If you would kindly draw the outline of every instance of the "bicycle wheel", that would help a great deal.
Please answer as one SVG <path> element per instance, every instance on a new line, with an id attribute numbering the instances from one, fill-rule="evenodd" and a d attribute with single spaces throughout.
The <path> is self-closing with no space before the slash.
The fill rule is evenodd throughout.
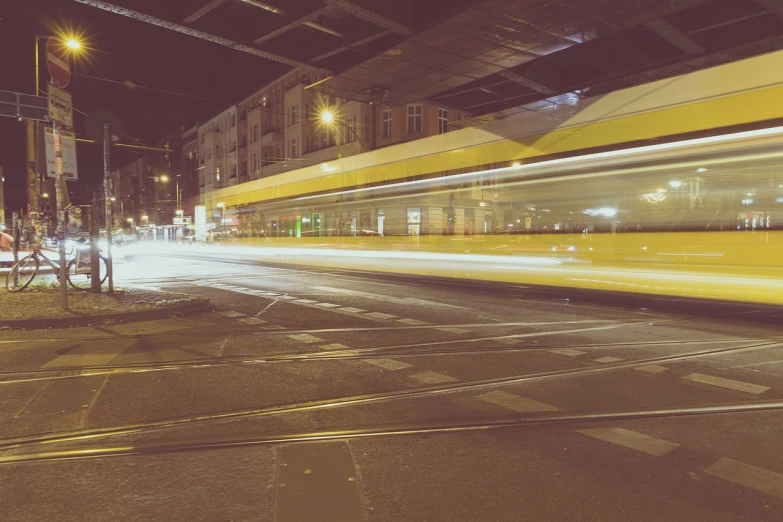
<path id="1" fill-rule="evenodd" d="M 15 292 L 20 291 L 27 287 L 32 281 L 36 275 L 40 266 L 40 262 L 37 256 L 30 254 L 13 265 L 6 278 L 6 287 L 8 291 Z"/>
<path id="2" fill-rule="evenodd" d="M 74 289 L 81 290 L 89 290 L 91 287 L 91 281 L 92 279 L 90 269 L 89 267 L 78 267 L 76 258 L 69 261 L 67 267 L 68 281 Z M 105 281 L 108 276 L 106 258 L 99 256 L 99 273 L 101 284 Z"/>

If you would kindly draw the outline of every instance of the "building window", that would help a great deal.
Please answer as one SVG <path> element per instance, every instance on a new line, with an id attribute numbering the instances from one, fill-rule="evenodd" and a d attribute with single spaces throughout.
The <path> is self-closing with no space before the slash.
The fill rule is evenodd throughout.
<path id="1" fill-rule="evenodd" d="M 321 146 L 321 148 L 327 148 L 327 142 L 326 133 L 324 130 L 322 133 Z"/>
<path id="2" fill-rule="evenodd" d="M 243 121 L 246 120 L 247 116 L 247 111 L 244 107 L 241 112 L 241 118 L 239 118 Z"/>
<path id="3" fill-rule="evenodd" d="M 447 133 L 449 129 L 448 125 L 449 121 L 449 112 L 447 109 L 443 109 L 439 108 L 438 111 L 438 133 L 441 134 Z"/>
<path id="4" fill-rule="evenodd" d="M 252 130 L 252 136 L 251 141 L 254 142 L 258 140 L 259 138 L 259 128 L 258 124 L 254 124 Z"/>
<path id="5" fill-rule="evenodd" d="M 208 160 L 212 159 L 212 149 L 210 146 L 207 150 L 207 158 Z"/>
<path id="6" fill-rule="evenodd" d="M 258 175 L 259 166 L 258 163 L 258 153 L 253 151 L 252 162 L 253 175 Z"/>
<path id="7" fill-rule="evenodd" d="M 370 140 L 370 128 L 369 115 L 365 113 L 365 123 L 364 121 L 365 129 L 365 140 L 368 141 Z"/>
<path id="8" fill-rule="evenodd" d="M 268 106 L 267 105 L 267 97 L 265 94 L 262 98 L 261 102 L 261 106 L 264 107 Z"/>
<path id="9" fill-rule="evenodd" d="M 236 126 L 236 116 L 237 115 L 233 114 L 231 116 L 231 126 L 232 128 Z"/>
<path id="10" fill-rule="evenodd" d="M 330 146 L 335 146 L 336 142 L 336 128 L 333 128 L 330 133 Z"/>
<path id="11" fill-rule="evenodd" d="M 241 170 L 241 176 L 246 177 L 247 177 L 248 173 L 248 163 L 245 159 L 242 163 Z"/>
<path id="12" fill-rule="evenodd" d="M 305 109 L 305 120 L 308 121 L 309 121 L 310 117 L 310 111 L 309 104 L 306 104 Z"/>
<path id="13" fill-rule="evenodd" d="M 408 105 L 407 108 L 407 133 L 422 133 L 422 105 Z"/>
<path id="14" fill-rule="evenodd" d="M 215 172 L 215 180 L 216 182 L 220 182 L 220 168 L 218 167 L 216 167 Z"/>
<path id="15" fill-rule="evenodd" d="M 298 157 L 297 144 L 297 138 L 292 138 L 291 143 L 291 157 L 294 158 Z"/>
<path id="16" fill-rule="evenodd" d="M 355 117 L 345 118 L 344 127 L 344 143 L 351 143 L 355 141 Z"/>
<path id="17" fill-rule="evenodd" d="M 232 152 L 236 151 L 236 140 L 232 140 L 232 143 L 230 152 Z"/>
<path id="18" fill-rule="evenodd" d="M 193 153 L 191 150 L 188 154 L 188 158 L 192 160 L 193 158 Z"/>
<path id="19" fill-rule="evenodd" d="M 382 116 L 383 124 L 382 137 L 385 138 L 391 137 L 392 133 L 392 110 L 384 110 Z"/>
<path id="20" fill-rule="evenodd" d="M 241 146 L 243 147 L 247 147 L 247 135 L 243 135 L 242 137 Z"/>
<path id="21" fill-rule="evenodd" d="M 221 158 L 221 149 L 219 144 L 217 145 L 216 146 L 216 151 L 215 149 L 216 158 Z"/>

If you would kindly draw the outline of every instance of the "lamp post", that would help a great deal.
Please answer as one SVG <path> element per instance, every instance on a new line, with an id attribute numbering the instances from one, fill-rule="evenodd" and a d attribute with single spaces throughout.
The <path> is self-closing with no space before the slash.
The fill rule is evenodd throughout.
<path id="1" fill-rule="evenodd" d="M 367 152 L 363 144 L 361 139 L 352 126 L 346 124 L 346 123 L 336 119 L 331 111 L 326 110 L 321 113 L 320 117 L 320 121 L 324 124 L 330 126 L 339 125 L 349 130 L 359 143 L 362 153 L 366 153 Z"/>

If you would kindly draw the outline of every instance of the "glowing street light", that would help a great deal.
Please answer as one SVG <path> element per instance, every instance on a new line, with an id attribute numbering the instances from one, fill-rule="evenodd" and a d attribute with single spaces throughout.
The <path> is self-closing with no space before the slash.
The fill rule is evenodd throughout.
<path id="1" fill-rule="evenodd" d="M 49 198 L 49 194 L 45 192 L 42 195 L 43 198 L 47 199 Z"/>
<path id="2" fill-rule="evenodd" d="M 181 216 L 182 215 L 184 214 L 184 210 L 178 209 L 175 212 L 176 214 Z"/>
<path id="3" fill-rule="evenodd" d="M 674 181 L 670 181 L 669 184 L 672 188 L 678 188 L 682 186 L 682 182 L 677 180 L 672 180 Z"/>
<path id="4" fill-rule="evenodd" d="M 169 181 L 169 176 L 167 175 L 161 175 L 159 178 L 161 182 L 165 182 L 164 183 Z"/>
<path id="5" fill-rule="evenodd" d="M 110 201 L 115 202 L 116 200 L 116 198 L 114 197 L 110 197 Z"/>
<path id="6" fill-rule="evenodd" d="M 80 42 L 72 38 L 73 39 L 69 39 L 66 41 L 66 45 L 70 48 L 76 50 L 80 49 L 82 46 Z"/>
<path id="7" fill-rule="evenodd" d="M 322 112 L 321 117 L 321 121 L 328 124 L 333 122 L 334 120 L 334 116 L 332 112 L 327 110 Z"/>

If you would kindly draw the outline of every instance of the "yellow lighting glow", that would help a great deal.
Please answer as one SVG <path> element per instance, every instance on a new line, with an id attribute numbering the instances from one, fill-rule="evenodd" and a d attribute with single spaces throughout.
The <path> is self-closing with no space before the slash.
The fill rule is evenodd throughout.
<path id="1" fill-rule="evenodd" d="M 72 38 L 66 41 L 66 45 L 70 48 L 76 50 L 80 49 L 82 47 L 80 42 Z"/>
<path id="2" fill-rule="evenodd" d="M 334 119 L 334 116 L 332 112 L 327 110 L 328 111 L 324 111 L 321 115 L 321 121 L 325 123 L 332 123 Z"/>

